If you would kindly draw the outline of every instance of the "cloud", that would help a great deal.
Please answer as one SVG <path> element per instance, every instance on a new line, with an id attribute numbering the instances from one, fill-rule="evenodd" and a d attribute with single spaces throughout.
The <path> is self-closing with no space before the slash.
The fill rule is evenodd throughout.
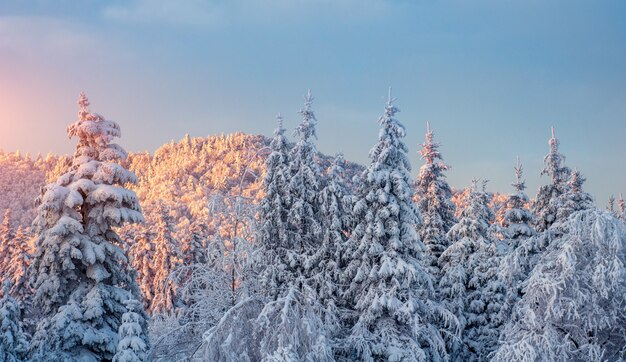
<path id="1" fill-rule="evenodd" d="M 83 27 L 77 26 L 67 21 L 43 16 L 0 16 L 0 50 L 6 53 L 25 57 L 32 59 L 36 57 L 51 59 L 72 59 L 77 57 L 105 55 L 111 49 L 103 46 L 103 40 L 94 33 Z"/>
<path id="2" fill-rule="evenodd" d="M 380 15 L 385 12 L 394 4 L 390 1 L 380 0 L 227 0 L 134 0 L 122 4 L 118 3 L 104 8 L 103 14 L 106 18 L 128 22 L 196 27 L 213 27 L 228 24 L 264 24 L 268 25 L 286 23 L 293 24 L 306 19 L 330 19 L 339 20 L 345 23 L 370 19 Z"/>
<path id="3" fill-rule="evenodd" d="M 85 34 L 69 28 L 68 24 L 60 20 L 45 17 L 33 16 L 2 16 L 0 19 L 0 48 L 5 49 L 17 49 L 30 48 L 34 50 L 39 49 L 54 49 L 67 53 L 79 48 L 89 47 L 92 42 L 89 36 Z"/>
<path id="4" fill-rule="evenodd" d="M 211 1 L 201 0 L 136 0 L 121 4 L 117 4 L 104 8 L 104 16 L 111 19 L 119 20 L 128 22 L 149 23 L 163 23 L 175 25 L 200 26 L 208 24 L 212 24 L 219 21 L 223 6 L 218 5 Z"/>

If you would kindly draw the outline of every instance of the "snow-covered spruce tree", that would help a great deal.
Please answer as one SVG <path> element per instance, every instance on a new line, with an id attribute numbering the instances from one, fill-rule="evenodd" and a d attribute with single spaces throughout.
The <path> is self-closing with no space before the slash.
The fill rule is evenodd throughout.
<path id="1" fill-rule="evenodd" d="M 573 213 L 564 225 L 566 232 L 551 243 L 530 276 L 522 299 L 516 306 L 512 319 L 507 324 L 501 337 L 501 345 L 495 354 L 493 361 L 616 361 L 625 359 L 626 316 L 624 312 L 626 276 L 626 231 L 624 226 L 608 213 L 593 209 Z"/>
<path id="2" fill-rule="evenodd" d="M 618 203 L 619 209 L 617 214 L 617 218 L 623 222 L 626 223 L 626 202 L 624 202 L 624 197 L 620 191 L 619 195 L 619 199 Z"/>
<path id="3" fill-rule="evenodd" d="M 523 239 L 527 238 L 535 234 L 534 229 L 530 226 L 533 222 L 533 215 L 526 207 L 529 201 L 528 197 L 524 191 L 526 189 L 525 180 L 523 180 L 523 168 L 518 157 L 515 169 L 516 180 L 512 185 L 515 191 L 508 196 L 505 207 L 502 209 L 504 214 L 502 220 L 502 225 L 505 229 L 504 233 L 507 241 L 507 246 L 509 250 L 515 249 Z"/>
<path id="4" fill-rule="evenodd" d="M 320 204 L 322 217 L 323 239 L 321 247 L 309 258 L 307 268 L 311 277 L 311 284 L 316 292 L 318 300 L 323 308 L 321 315 L 325 325 L 331 334 L 336 333 L 340 327 L 337 302 L 342 292 L 337 284 L 342 282 L 340 268 L 343 250 L 347 239 L 347 232 L 351 224 L 350 197 L 344 181 L 344 158 L 342 154 L 337 154 L 330 168 L 326 183 L 320 193 Z"/>
<path id="5" fill-rule="evenodd" d="M 289 164 L 285 168 L 284 159 L 286 145 L 281 124 L 277 131 L 272 146 L 272 153 L 267 161 L 267 172 L 265 180 L 266 194 L 261 203 L 259 222 L 261 229 L 258 236 L 259 244 L 256 261 L 266 268 L 262 272 L 260 296 L 253 296 L 238 303 L 227 312 L 217 325 L 205 333 L 203 359 L 214 361 L 273 361 L 298 360 L 332 361 L 333 357 L 331 343 L 326 336 L 326 329 L 318 313 L 323 308 L 317 300 L 316 291 L 309 285 L 312 281 L 307 268 L 307 261 L 322 244 L 319 199 L 320 173 L 314 159 L 316 152 L 310 138 L 315 135 L 315 118 L 311 107 L 312 97 L 310 91 L 305 98 L 305 106 L 301 113 L 304 119 L 295 133 L 301 138 L 289 154 Z"/>
<path id="6" fill-rule="evenodd" d="M 452 191 L 445 178 L 444 172 L 448 170 L 449 166 L 445 164 L 439 150 L 440 144 L 433 141 L 433 134 L 427 122 L 426 142 L 421 145 L 420 156 L 426 162 L 420 169 L 416 184 L 416 199 L 423 221 L 418 233 L 435 263 L 449 245 L 446 234 L 457 221 L 454 216 L 455 206 L 451 201 Z"/>
<path id="7" fill-rule="evenodd" d="M 545 185 L 540 187 L 532 207 L 535 217 L 536 227 L 539 232 L 543 231 L 547 229 L 556 221 L 557 215 L 557 206 L 556 199 L 567 191 L 567 182 L 570 177 L 571 170 L 564 165 L 565 157 L 558 151 L 559 141 L 555 138 L 554 129 L 552 127 L 552 136 L 549 141 L 550 151 L 544 158 L 544 168 L 540 175 L 548 175 L 551 179 L 551 184 Z"/>
<path id="8" fill-rule="evenodd" d="M 152 241 L 155 247 L 153 263 L 154 277 L 153 283 L 154 297 L 151 303 L 150 311 L 158 313 L 163 312 L 172 312 L 178 304 L 176 294 L 177 286 L 173 278 L 170 277 L 172 273 L 182 263 L 182 255 L 179 248 L 179 241 L 174 237 L 175 227 L 174 221 L 169 212 L 168 206 L 159 202 L 155 205 L 153 225 L 155 237 Z"/>
<path id="9" fill-rule="evenodd" d="M 12 251 L 11 244 L 13 243 L 15 236 L 15 231 L 12 224 L 11 213 L 11 209 L 6 209 L 3 221 L 0 227 L 0 273 L 2 280 L 7 280 L 7 270 L 10 264 Z"/>
<path id="10" fill-rule="evenodd" d="M 313 99 L 310 90 L 305 97 L 304 108 L 299 111 L 302 116 L 302 120 L 293 134 L 299 138 L 290 153 L 289 162 L 290 177 L 287 189 L 290 206 L 287 216 L 287 238 L 291 244 L 291 248 L 294 253 L 295 259 L 290 261 L 291 266 L 298 273 L 306 278 L 309 277 L 308 258 L 322 246 L 322 220 L 320 200 L 320 192 L 322 188 L 322 181 L 321 172 L 315 159 L 317 152 L 313 139 L 317 137 L 315 126 L 317 121 L 311 107 Z"/>
<path id="11" fill-rule="evenodd" d="M 341 358 L 349 360 L 437 361 L 448 358 L 440 326 L 456 326 L 456 320 L 450 312 L 435 301 L 433 279 L 426 269 L 425 248 L 417 233 L 417 228 L 421 222 L 419 211 L 412 200 L 413 192 L 410 180 L 410 165 L 407 155 L 408 150 L 402 139 L 405 135 L 405 128 L 394 116 L 398 109 L 393 105 L 390 93 L 384 114 L 379 120 L 381 127 L 378 141 L 369 153 L 371 163 L 361 176 L 362 188 L 353 210 L 356 224 L 344 252 L 348 254 L 350 261 L 345 271 L 348 275 L 343 279 L 351 281 L 344 296 L 350 303 L 355 312 L 354 321 L 339 353 Z"/>
<path id="12" fill-rule="evenodd" d="M 43 314 L 31 344 L 31 359 L 64 361 L 75 360 L 87 361 L 110 360 L 115 353 L 118 341 L 117 332 L 126 309 L 123 304 L 137 288 L 121 246 L 122 242 L 114 229 L 126 223 L 135 223 L 143 220 L 138 200 L 134 192 L 123 188 L 126 184 L 138 182 L 136 176 L 117 163 L 127 156 L 122 147 L 110 142 L 121 135 L 119 125 L 89 111 L 87 98 L 82 92 L 78 103 L 80 107 L 77 121 L 67 128 L 68 136 L 79 138 L 70 170 L 55 182 L 46 186 L 38 200 L 39 205 L 34 227 L 38 235 L 35 252 L 29 273 L 31 286 L 35 289 L 34 307 Z"/>
<path id="13" fill-rule="evenodd" d="M 3 295 L 0 301 L 0 360 L 7 362 L 17 362 L 25 360 L 28 349 L 28 342 L 26 336 L 23 331 L 20 320 L 21 310 L 17 301 L 11 296 L 10 291 L 12 287 L 10 280 L 3 283 Z"/>
<path id="14" fill-rule="evenodd" d="M 582 186 L 586 180 L 578 170 L 573 170 L 567 183 L 567 191 L 554 201 L 555 207 L 557 211 L 555 225 L 559 225 L 564 222 L 566 222 L 570 215 L 578 211 L 593 208 L 594 204 L 591 195 L 582 190 Z"/>
<path id="15" fill-rule="evenodd" d="M 149 309 L 152 301 L 155 297 L 154 280 L 154 268 L 155 246 L 152 240 L 154 236 L 153 232 L 148 230 L 148 225 L 139 225 L 133 233 L 134 239 L 131 243 L 129 252 L 129 257 L 133 267 L 137 273 L 137 283 L 142 295 L 144 299 L 145 309 Z"/>
<path id="16" fill-rule="evenodd" d="M 615 202 L 616 200 L 613 194 L 612 193 L 609 197 L 607 207 L 607 211 L 611 212 L 613 214 L 617 217 L 617 213 L 615 207 Z"/>
<path id="17" fill-rule="evenodd" d="M 472 256 L 489 243 L 488 239 L 489 221 L 493 216 L 493 212 L 489 209 L 486 194 L 478 189 L 478 180 L 474 178 L 467 193 L 466 207 L 461 211 L 459 222 L 452 227 L 447 235 L 451 244 L 440 257 L 438 263 L 441 267 L 442 273 L 438 288 L 439 298 L 447 308 L 457 316 L 462 330 L 468 327 L 469 302 L 468 297 L 477 287 L 469 285 L 473 275 L 473 263 Z M 450 351 L 453 360 L 460 361 L 470 358 L 469 345 L 467 339 L 460 340 L 458 336 L 446 335 L 446 343 Z"/>
<path id="18" fill-rule="evenodd" d="M 270 143 L 271 152 L 266 161 L 266 174 L 264 179 L 265 195 L 261 201 L 259 208 L 259 228 L 256 239 L 260 249 L 257 255 L 256 265 L 260 270 L 260 284 L 263 292 L 276 298 L 280 292 L 280 286 L 293 279 L 289 274 L 289 266 L 280 260 L 287 260 L 292 252 L 289 246 L 289 241 L 287 237 L 287 213 L 289 209 L 289 199 L 287 193 L 287 186 L 290 178 L 289 163 L 289 150 L 288 143 L 284 135 L 283 119 L 280 115 L 277 117 L 278 125 L 274 132 L 274 137 Z"/>
<path id="19" fill-rule="evenodd" d="M 533 214 L 525 207 L 528 202 L 528 198 L 524 191 L 525 187 L 525 182 L 522 177 L 522 166 L 518 158 L 515 168 L 516 181 L 512 185 L 516 191 L 510 194 L 507 200 L 503 211 L 502 224 L 504 228 L 504 242 L 506 246 L 506 252 L 500 260 L 500 269 L 498 275 L 498 279 L 506 285 L 506 297 L 505 304 L 502 309 L 506 317 L 510 314 L 514 306 L 523 294 L 522 291 L 523 283 L 527 276 L 529 270 L 530 262 L 527 258 L 532 250 L 532 245 L 533 239 L 528 246 L 528 239 L 537 234 L 531 226 L 533 222 Z"/>
<path id="20" fill-rule="evenodd" d="M 113 362 L 140 362 L 147 361 L 147 354 L 149 345 L 145 339 L 146 334 L 144 329 L 147 324 L 142 314 L 137 312 L 143 310 L 142 306 L 137 300 L 130 298 L 125 303 L 127 312 L 123 314 L 121 324 L 118 331 L 118 337 L 119 341 L 117 347 L 117 351 L 113 358 Z"/>
<path id="21" fill-rule="evenodd" d="M 191 224 L 188 230 L 187 242 L 182 246 L 181 250 L 183 257 L 184 265 L 203 264 L 207 262 L 207 234 L 206 227 L 198 221 Z"/>
<path id="22" fill-rule="evenodd" d="M 473 235 L 476 249 L 469 257 L 467 267 L 468 275 L 466 305 L 463 318 L 465 322 L 462 340 L 466 343 L 468 355 L 467 359 L 471 361 L 484 361 L 497 348 L 498 337 L 505 322 L 508 311 L 506 301 L 507 295 L 506 286 L 498 277 L 501 257 L 501 253 L 488 228 L 486 233 L 482 227 L 493 219 L 493 213 L 489 206 L 489 196 L 485 189 L 487 181 L 483 181 L 482 189 L 470 203 L 470 212 L 463 215 L 478 222 L 473 225 L 480 225 Z M 471 236 L 472 231 L 465 235 Z"/>
<path id="23" fill-rule="evenodd" d="M 26 295 L 30 295 L 30 289 L 29 291 L 27 272 L 31 257 L 28 248 L 28 242 L 29 238 L 20 225 L 10 245 L 11 252 L 10 257 L 10 261 L 6 270 L 6 276 L 10 278 L 13 286 L 11 290 L 11 294 L 18 296 L 22 300 Z"/>

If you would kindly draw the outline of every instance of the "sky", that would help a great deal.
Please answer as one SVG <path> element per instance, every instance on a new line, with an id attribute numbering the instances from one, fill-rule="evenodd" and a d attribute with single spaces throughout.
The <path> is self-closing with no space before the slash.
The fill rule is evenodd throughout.
<path id="1" fill-rule="evenodd" d="M 275 126 L 275 115 L 281 112 L 289 129 L 296 127 L 305 92 L 311 88 L 318 122 L 318 149 L 327 154 L 343 152 L 347 159 L 365 164 L 378 133 L 377 120 L 383 110 L 389 85 L 401 111 L 397 116 L 406 128 L 414 176 L 422 162 L 417 154 L 429 120 L 446 162 L 452 166 L 447 178 L 454 188 L 466 187 L 474 177 L 490 180 L 489 191 L 511 192 L 516 155 L 523 160 L 530 196 L 548 179 L 539 175 L 550 135 L 550 127 L 554 126 L 569 166 L 582 172 L 587 177 L 586 189 L 604 206 L 610 193 L 626 192 L 626 11 L 625 1 L 478 0 L 474 1 L 390 0 L 78 0 L 1 0 L 0 5 L 0 148 L 6 151 L 71 153 L 76 142 L 66 138 L 65 127 L 76 119 L 78 92 L 85 91 L 92 102 L 92 110 L 120 123 L 123 135 L 119 143 L 130 151 L 153 151 L 164 143 L 189 135 L 202 136 L 239 131 L 270 136 Z"/>

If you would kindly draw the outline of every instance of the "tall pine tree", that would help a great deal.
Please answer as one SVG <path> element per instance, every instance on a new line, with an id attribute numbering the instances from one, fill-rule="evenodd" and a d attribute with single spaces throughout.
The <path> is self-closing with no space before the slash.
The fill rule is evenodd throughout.
<path id="1" fill-rule="evenodd" d="M 290 203 L 290 207 L 287 217 L 287 237 L 292 244 L 296 257 L 294 268 L 306 278 L 308 274 L 306 267 L 307 259 L 318 250 L 322 243 L 321 205 L 319 195 L 322 188 L 322 180 L 321 173 L 315 159 L 317 152 L 313 139 L 317 137 L 315 128 L 317 121 L 311 106 L 313 99 L 310 90 L 305 97 L 304 108 L 299 111 L 303 119 L 293 134 L 299 138 L 290 153 L 289 162 L 290 177 L 287 190 Z"/>
<path id="2" fill-rule="evenodd" d="M 3 221 L 0 227 L 0 272 L 3 280 L 7 280 L 7 271 L 10 265 L 11 259 L 12 248 L 11 246 L 14 241 L 15 237 L 15 231 L 12 224 L 11 211 L 10 209 L 6 209 Z"/>
<path id="3" fill-rule="evenodd" d="M 381 127 L 378 141 L 370 152 L 371 163 L 361 177 L 362 187 L 353 210 L 356 224 L 345 250 L 351 260 L 346 269 L 346 280 L 352 280 L 345 293 L 356 313 L 342 352 L 344 358 L 359 360 L 395 360 L 432 361 L 446 358 L 445 346 L 438 324 L 442 320 L 454 325 L 456 319 L 435 301 L 433 279 L 425 267 L 424 246 L 416 231 L 421 222 L 419 211 L 412 200 L 413 194 L 410 179 L 410 165 L 407 155 L 408 150 L 402 139 L 405 135 L 405 128 L 394 116 L 399 110 L 392 104 L 391 91 L 384 113 L 379 120 Z"/>
<path id="4" fill-rule="evenodd" d="M 137 196 L 124 185 L 138 182 L 136 176 L 118 164 L 126 157 L 126 152 L 111 140 L 122 135 L 118 124 L 90 111 L 87 96 L 80 94 L 78 120 L 66 129 L 70 138 L 79 138 L 70 170 L 55 182 L 46 186 L 38 200 L 39 206 L 34 226 L 37 233 L 36 250 L 31 267 L 30 282 L 35 291 L 34 307 L 43 313 L 31 346 L 31 357 L 35 360 L 80 360 L 89 361 L 110 360 L 115 353 L 118 342 L 117 332 L 126 309 L 123 304 L 137 288 L 122 248 L 122 241 L 114 229 L 128 223 L 135 223 L 143 220 Z"/>
<path id="5" fill-rule="evenodd" d="M 426 142 L 422 144 L 420 154 L 425 163 L 420 169 L 416 184 L 416 201 L 424 221 L 419 230 L 419 234 L 433 260 L 436 262 L 449 244 L 446 234 L 457 221 L 454 216 L 455 206 L 451 201 L 452 191 L 445 178 L 444 172 L 448 170 L 449 166 L 445 164 L 439 150 L 440 144 L 433 141 L 433 134 L 427 122 Z"/>
<path id="6" fill-rule="evenodd" d="M 274 137 L 270 143 L 271 152 L 266 161 L 266 174 L 264 179 L 265 193 L 259 207 L 259 228 L 257 239 L 260 249 L 257 255 L 257 266 L 261 268 L 260 284 L 264 294 L 275 298 L 282 292 L 282 286 L 292 280 L 293 276 L 289 260 L 294 258 L 287 236 L 287 216 L 290 202 L 287 192 L 287 186 L 290 178 L 289 165 L 289 149 L 287 140 L 284 134 L 283 119 L 279 114 L 277 118 L 278 126 L 274 132 Z"/>
<path id="7" fill-rule="evenodd" d="M 547 229 L 556 221 L 557 215 L 557 203 L 555 202 L 561 195 L 567 191 L 567 182 L 570 176 L 571 171 L 568 167 L 564 165 L 565 157 L 559 151 L 559 141 L 555 136 L 554 128 L 552 128 L 552 136 L 549 141 L 550 152 L 544 158 L 544 168 L 540 175 L 548 175 L 551 179 L 551 183 L 540 187 L 533 205 L 533 210 L 535 217 L 536 227 L 538 231 L 543 231 Z"/>
<path id="8" fill-rule="evenodd" d="M 28 348 L 28 342 L 26 336 L 23 331 L 20 320 L 21 314 L 21 309 L 17 301 L 11 296 L 10 291 L 12 287 L 10 280 L 3 283 L 3 295 L 0 301 L 0 360 L 6 362 L 17 362 L 26 360 Z"/>
<path id="9" fill-rule="evenodd" d="M 469 344 L 465 337 L 467 333 L 466 329 L 473 324 L 474 312 L 470 310 L 470 295 L 479 288 L 475 285 L 470 285 L 474 272 L 472 268 L 477 267 L 475 254 L 482 249 L 484 244 L 488 244 L 489 220 L 494 216 L 488 206 L 488 202 L 485 192 L 478 189 L 478 179 L 473 179 L 470 188 L 466 194 L 465 207 L 461 212 L 459 222 L 452 227 L 447 235 L 452 244 L 444 252 L 439 259 L 439 264 L 442 269 L 442 275 L 438 287 L 439 297 L 447 308 L 455 314 L 459 320 L 461 329 L 465 330 L 463 340 L 451 335 L 446 336 L 446 341 L 454 361 L 463 361 L 470 358 Z"/>
<path id="10" fill-rule="evenodd" d="M 528 197 L 524 191 L 526 188 L 525 181 L 523 178 L 523 168 L 518 157 L 517 163 L 514 169 L 515 171 L 516 180 L 512 185 L 515 191 L 508 196 L 504 210 L 504 215 L 502 221 L 502 225 L 505 229 L 504 233 L 506 238 L 509 250 L 515 248 L 519 245 L 520 241 L 535 234 L 535 232 L 531 226 L 533 222 L 533 215 L 526 207 L 529 201 Z"/>

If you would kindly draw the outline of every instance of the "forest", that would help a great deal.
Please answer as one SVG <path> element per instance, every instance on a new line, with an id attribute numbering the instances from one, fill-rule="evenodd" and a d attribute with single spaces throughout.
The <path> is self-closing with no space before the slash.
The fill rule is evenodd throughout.
<path id="1" fill-rule="evenodd" d="M 272 137 L 240 133 L 205 137 L 189 137 L 163 145 L 153 153 L 128 153 L 115 141 L 122 136 L 120 125 L 91 110 L 87 95 L 80 93 L 77 120 L 67 127 L 67 134 L 76 144 L 74 155 L 40 155 L 0 151 L 0 273 L 2 277 L 0 361 L 409 361 L 621 361 L 626 360 L 626 203 L 622 195 L 612 196 L 606 209 L 601 209 L 584 189 L 585 176 L 567 164 L 554 130 L 548 140 L 542 173 L 547 182 L 528 197 L 522 161 L 511 162 L 511 190 L 489 191 L 487 180 L 473 179 L 465 189 L 453 189 L 445 178 L 449 169 L 430 125 L 416 157 L 402 140 L 407 135 L 391 92 L 378 120 L 379 134 L 373 136 L 367 166 L 345 160 L 341 153 L 329 157 L 318 152 L 313 97 L 309 91 L 299 112 L 302 120 L 289 138 L 281 117 L 267 122 Z M 412 164 L 420 163 L 416 179 L 411 176 Z"/>

